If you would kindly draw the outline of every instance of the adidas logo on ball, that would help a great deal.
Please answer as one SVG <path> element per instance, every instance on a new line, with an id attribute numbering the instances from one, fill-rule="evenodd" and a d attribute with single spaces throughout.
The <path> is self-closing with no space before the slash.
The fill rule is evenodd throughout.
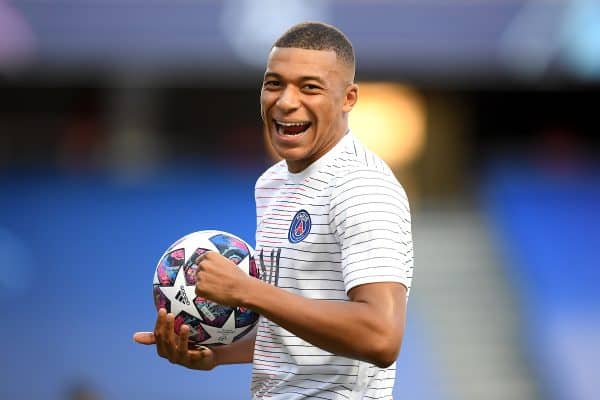
<path id="1" fill-rule="evenodd" d="M 175 299 L 182 303 L 187 304 L 185 305 L 190 305 L 190 303 L 186 294 L 185 293 L 184 286 L 180 286 L 180 289 L 178 293 L 176 294 Z"/>

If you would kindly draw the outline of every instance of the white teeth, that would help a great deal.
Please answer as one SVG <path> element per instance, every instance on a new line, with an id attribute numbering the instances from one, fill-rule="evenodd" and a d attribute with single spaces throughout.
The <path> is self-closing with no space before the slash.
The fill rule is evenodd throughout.
<path id="1" fill-rule="evenodd" d="M 305 124 L 309 124 L 306 122 L 286 122 L 276 121 L 277 124 L 286 127 L 291 127 L 298 126 L 296 127 L 307 125 Z"/>

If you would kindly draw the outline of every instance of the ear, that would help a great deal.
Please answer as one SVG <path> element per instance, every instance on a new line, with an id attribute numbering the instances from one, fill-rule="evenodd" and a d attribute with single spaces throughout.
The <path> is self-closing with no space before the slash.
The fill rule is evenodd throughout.
<path id="1" fill-rule="evenodd" d="M 355 82 L 346 87 L 345 91 L 345 95 L 343 108 L 343 112 L 347 113 L 351 111 L 356 103 L 358 99 L 358 86 Z"/>

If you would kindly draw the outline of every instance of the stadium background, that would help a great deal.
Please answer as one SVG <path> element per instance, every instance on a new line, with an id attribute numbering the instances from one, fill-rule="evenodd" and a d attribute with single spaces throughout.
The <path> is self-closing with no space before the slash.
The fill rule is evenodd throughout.
<path id="1" fill-rule="evenodd" d="M 151 294 L 152 273 L 158 257 L 170 242 L 190 231 L 213 228 L 234 232 L 253 244 L 253 182 L 272 160 L 262 141 L 258 100 L 261 75 L 269 44 L 288 26 L 302 20 L 323 20 L 341 27 L 356 45 L 361 98 L 351 121 L 356 133 L 389 160 L 407 190 L 412 203 L 416 269 L 395 393 L 397 399 L 513 399 L 592 400 L 600 395 L 596 364 L 600 356 L 597 282 L 600 275 L 600 185 L 598 121 L 600 98 L 600 3 L 594 0 L 550 1 L 499 0 L 484 2 L 459 0 L 385 1 L 277 1 L 0 0 L 0 353 L 0 399 L 75 399 L 78 390 L 101 399 L 247 399 L 250 366 L 226 366 L 209 373 L 188 371 L 157 358 L 153 349 L 133 344 L 132 332 L 152 328 L 155 314 Z"/>

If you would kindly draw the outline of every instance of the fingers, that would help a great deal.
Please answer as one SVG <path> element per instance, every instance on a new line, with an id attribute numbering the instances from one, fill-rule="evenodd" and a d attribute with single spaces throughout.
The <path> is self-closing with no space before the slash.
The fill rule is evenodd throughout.
<path id="1" fill-rule="evenodd" d="M 167 357 L 168 353 L 167 350 L 168 332 L 166 331 L 167 319 L 167 312 L 165 309 L 161 308 L 158 313 L 154 331 L 154 335 L 156 340 L 156 346 L 158 355 L 162 357 Z"/>
<path id="2" fill-rule="evenodd" d="M 198 351 L 200 357 L 205 358 L 203 357 L 208 357 L 212 352 L 212 350 L 205 346 L 199 346 Z"/>
<path id="3" fill-rule="evenodd" d="M 166 309 L 162 308 L 160 308 L 158 312 L 157 319 L 155 325 L 155 327 L 154 332 L 157 337 L 158 338 L 162 338 L 166 332 L 165 330 L 165 326 L 167 313 Z"/>
<path id="4" fill-rule="evenodd" d="M 216 365 L 215 356 L 212 349 L 202 346 L 195 350 L 189 350 L 189 340 L 192 329 L 189 325 L 182 324 L 179 329 L 179 334 L 176 334 L 174 330 L 175 318 L 173 314 L 169 313 L 164 309 L 160 309 L 156 321 L 154 332 L 136 332 L 133 337 L 135 342 L 146 345 L 156 344 L 156 350 L 159 356 L 166 359 L 172 363 L 178 364 L 190 368 L 204 370 L 212 370 Z"/>
<path id="5" fill-rule="evenodd" d="M 136 332 L 133 337 L 133 340 L 137 343 L 147 345 L 152 345 L 156 343 L 155 335 L 151 332 Z"/>
<path id="6" fill-rule="evenodd" d="M 168 313 L 166 316 L 166 327 L 165 338 L 167 338 L 167 342 L 170 344 L 174 344 L 175 342 L 175 336 L 174 325 L 175 317 L 172 313 Z"/>
<path id="7" fill-rule="evenodd" d="M 172 363 L 176 363 L 182 365 L 186 365 L 188 360 L 188 340 L 190 332 L 189 326 L 185 325 L 181 325 L 179 336 L 174 332 L 175 316 L 171 313 L 167 313 L 166 309 L 160 309 L 158 313 L 154 334 L 153 334 L 156 345 L 157 352 L 159 356 L 167 359 Z M 140 337 L 140 340 L 149 338 Z"/>
<path id="8" fill-rule="evenodd" d="M 196 259 L 195 263 L 198 265 L 200 264 L 200 263 L 205 257 L 209 252 L 207 251 L 199 255 Z"/>
<path id="9" fill-rule="evenodd" d="M 165 357 L 172 362 L 176 362 L 177 344 L 177 339 L 174 330 L 174 322 L 175 316 L 171 313 L 167 313 L 165 323 L 165 331 L 163 343 L 163 349 L 165 353 Z"/>
<path id="10" fill-rule="evenodd" d="M 187 358 L 188 352 L 188 341 L 190 330 L 189 326 L 183 324 L 180 328 L 180 333 L 178 338 L 177 349 L 177 357 L 179 362 L 183 362 Z"/>

